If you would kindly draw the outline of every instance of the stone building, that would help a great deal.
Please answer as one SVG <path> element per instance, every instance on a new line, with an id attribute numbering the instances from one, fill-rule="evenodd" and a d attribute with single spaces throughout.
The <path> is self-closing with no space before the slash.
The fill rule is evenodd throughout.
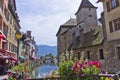
<path id="1" fill-rule="evenodd" d="M 67 21 L 67 22 L 60 26 L 60 27 L 56 35 L 57 37 L 57 44 L 58 58 L 58 62 L 59 60 L 59 56 L 60 54 L 65 52 L 66 48 L 67 50 L 69 46 L 72 42 L 73 40 L 71 37 L 72 35 L 70 30 L 72 30 L 70 29 L 76 26 L 76 19 L 72 18 Z"/>
<path id="2" fill-rule="evenodd" d="M 102 59 L 104 58 L 103 53 L 103 39 L 104 39 L 102 27 L 101 25 L 98 25 L 97 14 L 96 9 L 98 8 L 96 7 L 92 4 L 91 3 L 89 0 L 82 0 L 82 1 L 78 10 L 75 15 L 76 15 L 76 24 L 73 24 L 72 22 L 73 27 L 66 28 L 60 27 L 60 28 L 57 34 L 58 44 L 58 56 L 61 53 L 65 52 L 66 49 L 69 50 L 73 49 L 75 54 L 73 55 L 79 59 L 82 53 L 84 52 L 85 56 L 90 60 L 97 60 Z M 65 30 L 60 30 L 62 28 Z"/>
<path id="3" fill-rule="evenodd" d="M 111 72 L 116 72 L 120 70 L 120 12 L 119 14 L 120 10 L 120 0 L 98 0 L 98 2 L 103 2 L 104 14 L 103 12 L 104 17 L 104 21 L 106 36 L 106 40 L 104 44 L 105 49 L 104 50 L 105 54 L 106 70 L 110 72 L 113 71 Z"/>
<path id="4" fill-rule="evenodd" d="M 114 73 L 120 70 L 120 14 L 119 16 L 120 8 L 120 1 L 118 0 L 98 0 L 98 2 L 103 2 L 104 12 L 101 13 L 101 18 L 99 19 L 97 19 L 96 9 L 98 9 L 88 0 L 82 0 L 82 1 L 78 10 L 75 15 L 76 15 L 76 25 L 74 25 L 74 27 L 69 28 L 65 28 L 61 27 L 65 30 L 63 31 L 59 29 L 57 37 L 58 45 L 58 55 L 63 52 L 67 49 L 68 50 L 73 49 L 74 51 L 74 57 L 78 57 L 76 58 L 80 59 L 81 55 L 84 54 L 86 59 L 94 61 L 96 61 L 96 60 L 101 62 L 101 68 L 109 72 L 110 73 Z"/>

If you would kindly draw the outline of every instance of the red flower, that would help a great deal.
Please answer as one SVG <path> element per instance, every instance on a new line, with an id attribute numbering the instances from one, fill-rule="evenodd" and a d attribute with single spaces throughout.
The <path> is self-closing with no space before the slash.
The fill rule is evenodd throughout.
<path id="1" fill-rule="evenodd" d="M 100 62 L 96 61 L 91 61 L 87 63 L 89 64 L 87 65 L 92 66 L 93 65 L 97 67 L 95 68 L 99 68 L 100 66 Z"/>
<path id="2" fill-rule="evenodd" d="M 77 71 L 78 71 L 78 66 L 79 66 L 78 62 L 75 62 L 72 68 L 72 70 Z"/>

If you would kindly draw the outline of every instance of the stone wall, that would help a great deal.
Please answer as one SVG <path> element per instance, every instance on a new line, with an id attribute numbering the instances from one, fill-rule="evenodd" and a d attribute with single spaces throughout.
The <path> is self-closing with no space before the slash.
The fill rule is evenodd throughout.
<path id="1" fill-rule="evenodd" d="M 81 57 L 82 53 L 84 53 L 86 58 L 87 58 L 87 54 L 86 54 L 89 49 L 90 53 L 90 58 L 91 56 L 90 60 L 94 61 L 99 60 L 101 63 L 101 69 L 102 69 L 110 73 L 115 73 L 119 71 L 120 71 L 120 60 L 118 56 L 120 56 L 120 53 L 118 53 L 117 48 L 118 47 L 120 47 L 120 38 L 119 40 L 109 41 L 110 42 L 107 41 L 103 43 L 103 46 L 102 44 L 100 45 L 91 47 L 83 48 L 75 50 L 74 49 L 74 53 L 75 55 L 73 56 L 78 58 L 78 54 L 80 54 Z M 99 49 L 103 49 L 104 57 L 104 59 L 100 59 L 99 50 Z"/>
<path id="2" fill-rule="evenodd" d="M 116 73 L 114 72 L 120 71 L 120 60 L 118 56 L 120 56 L 120 53 L 117 52 L 117 47 L 120 47 L 120 39 L 112 41 L 109 41 L 104 43 L 104 48 L 105 48 L 104 52 L 105 50 L 105 58 L 106 66 L 106 70 L 111 73 Z"/>

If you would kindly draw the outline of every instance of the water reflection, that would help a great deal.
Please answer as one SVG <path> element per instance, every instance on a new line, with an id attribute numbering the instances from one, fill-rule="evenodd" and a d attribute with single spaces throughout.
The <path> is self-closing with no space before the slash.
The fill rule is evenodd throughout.
<path id="1" fill-rule="evenodd" d="M 48 74 L 53 70 L 57 70 L 57 66 L 56 65 L 48 64 L 45 64 L 41 65 L 32 71 L 31 79 L 32 78 L 39 78 L 43 77 L 47 74 Z"/>

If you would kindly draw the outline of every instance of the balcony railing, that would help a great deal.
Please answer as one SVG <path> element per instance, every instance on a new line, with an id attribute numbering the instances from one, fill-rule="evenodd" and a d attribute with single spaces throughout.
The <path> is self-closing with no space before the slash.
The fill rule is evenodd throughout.
<path id="1" fill-rule="evenodd" d="M 75 80 L 75 79 L 78 79 L 78 80 L 86 80 L 86 78 L 89 78 L 89 79 L 87 79 L 87 80 L 101 80 L 101 78 L 110 78 L 110 80 L 112 79 L 112 80 L 119 80 L 119 76 L 117 74 L 99 74 L 99 75 L 96 74 L 96 75 L 95 74 L 82 74 L 82 75 L 77 75 L 72 77 L 71 79 L 68 80 Z M 50 77 L 50 78 L 36 78 L 36 79 L 27 79 L 27 80 L 62 80 L 62 77 Z M 102 80 L 103 80 L 103 79 Z"/>

